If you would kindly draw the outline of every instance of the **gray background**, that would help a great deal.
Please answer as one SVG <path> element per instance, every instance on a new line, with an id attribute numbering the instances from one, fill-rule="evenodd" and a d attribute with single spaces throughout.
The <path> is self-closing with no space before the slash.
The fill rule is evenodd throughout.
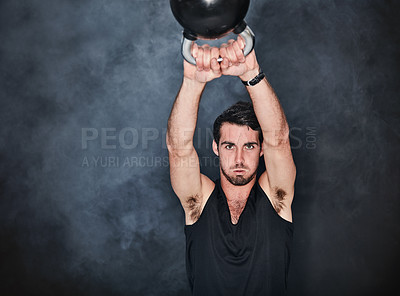
<path id="1" fill-rule="evenodd" d="M 182 59 L 180 55 L 181 28 L 173 17 L 167 0 L 72 0 L 68 1 L 40 0 L 0 1 L 0 101 L 0 295 L 189 295 L 184 263 L 184 216 L 178 200 L 170 188 L 165 143 L 165 129 L 168 115 L 182 78 Z M 377 295 L 396 289 L 399 258 L 400 217 L 399 212 L 399 66 L 400 6 L 398 1 L 306 1 L 252 0 L 246 20 L 256 34 L 256 50 L 258 59 L 280 99 L 291 127 L 291 142 L 297 170 L 296 194 L 293 206 L 295 228 L 294 249 L 290 274 L 289 295 Z M 210 129 L 215 116 L 239 99 L 249 99 L 238 78 L 224 77 L 208 84 L 201 103 L 196 141 L 204 172 L 213 178 L 218 176 L 217 162 L 211 151 Z M 98 131 L 98 136 L 89 142 L 85 136 Z"/>

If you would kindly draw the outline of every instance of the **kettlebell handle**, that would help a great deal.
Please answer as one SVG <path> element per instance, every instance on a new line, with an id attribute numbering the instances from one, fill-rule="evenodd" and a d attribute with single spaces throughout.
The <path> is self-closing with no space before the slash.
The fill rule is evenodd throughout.
<path id="1" fill-rule="evenodd" d="M 253 50 L 255 43 L 255 36 L 253 32 L 248 25 L 246 25 L 243 31 L 239 33 L 236 32 L 236 30 L 233 32 L 239 35 L 244 39 L 245 43 L 245 47 L 243 51 L 244 52 L 244 56 L 246 56 Z M 185 32 L 182 38 L 181 49 L 182 55 L 186 61 L 196 66 L 196 62 L 194 57 L 192 56 L 191 51 L 192 43 L 197 39 L 195 38 L 188 39 L 185 35 Z M 217 61 L 220 62 L 222 61 L 222 58 L 218 58 Z"/>

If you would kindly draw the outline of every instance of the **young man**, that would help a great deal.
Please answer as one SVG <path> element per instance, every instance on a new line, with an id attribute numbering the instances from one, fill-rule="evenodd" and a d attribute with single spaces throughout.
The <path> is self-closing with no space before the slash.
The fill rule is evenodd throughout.
<path id="1" fill-rule="evenodd" d="M 171 184 L 185 211 L 186 263 L 189 282 L 193 295 L 284 295 L 286 291 L 291 245 L 293 232 L 291 206 L 294 194 L 294 186 L 296 171 L 291 152 L 289 140 L 289 128 L 282 108 L 274 92 L 261 71 L 254 50 L 245 58 L 242 51 L 245 46 L 240 36 L 237 41 L 232 40 L 218 48 L 211 48 L 207 45 L 200 47 L 193 45 L 193 55 L 196 59 L 196 67 L 184 61 L 184 73 L 183 82 L 172 109 L 168 123 L 167 140 L 169 155 Z M 213 151 L 220 159 L 220 178 L 214 182 L 200 172 L 199 160 L 193 142 L 199 104 L 206 83 L 223 75 L 238 76 L 245 84 L 253 104 L 239 102 L 219 116 L 214 124 L 214 132 Z M 260 158 L 263 154 L 266 170 L 256 181 L 256 174 Z M 216 62 L 219 56 L 223 58 L 221 63 Z"/>

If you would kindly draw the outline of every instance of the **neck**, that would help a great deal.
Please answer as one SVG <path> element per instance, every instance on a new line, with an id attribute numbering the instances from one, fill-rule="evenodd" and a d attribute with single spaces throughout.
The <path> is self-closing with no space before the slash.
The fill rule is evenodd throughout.
<path id="1" fill-rule="evenodd" d="M 256 181 L 256 177 L 253 178 L 248 184 L 241 186 L 234 185 L 227 180 L 225 176 L 224 176 L 221 171 L 220 175 L 221 177 L 221 186 L 224 192 L 227 199 L 228 200 L 247 200 L 251 190 L 253 187 Z"/>

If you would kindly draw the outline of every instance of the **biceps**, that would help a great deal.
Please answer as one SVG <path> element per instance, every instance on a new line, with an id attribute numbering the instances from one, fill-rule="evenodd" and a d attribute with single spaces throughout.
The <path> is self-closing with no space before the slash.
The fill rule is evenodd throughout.
<path id="1" fill-rule="evenodd" d="M 177 155 L 173 153 L 169 153 L 170 168 L 170 172 L 171 184 L 174 191 L 184 206 L 184 204 L 186 199 L 190 199 L 192 197 L 201 197 L 201 189 L 202 187 L 199 161 L 197 153 L 194 148 L 183 155 Z"/>
<path id="2" fill-rule="evenodd" d="M 294 185 L 296 174 L 296 168 L 293 159 L 290 147 L 290 144 L 284 144 L 286 145 L 272 147 L 270 146 L 264 146 L 264 157 L 266 168 L 266 173 L 268 177 L 268 184 L 270 188 L 282 189 L 289 195 L 293 195 L 294 191 Z"/>

